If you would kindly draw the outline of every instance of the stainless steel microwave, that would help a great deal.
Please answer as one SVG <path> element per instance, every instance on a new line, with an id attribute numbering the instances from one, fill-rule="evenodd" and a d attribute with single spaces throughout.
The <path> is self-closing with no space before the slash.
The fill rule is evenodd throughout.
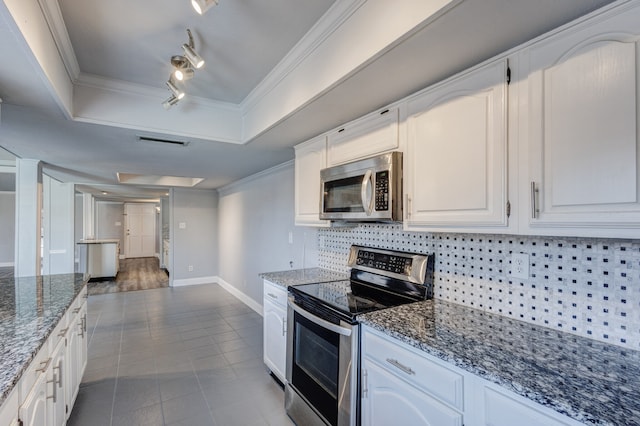
<path id="1" fill-rule="evenodd" d="M 402 152 L 392 152 L 385 154 L 321 170 L 320 219 L 324 220 L 347 221 L 376 221 L 385 222 L 402 220 Z"/>

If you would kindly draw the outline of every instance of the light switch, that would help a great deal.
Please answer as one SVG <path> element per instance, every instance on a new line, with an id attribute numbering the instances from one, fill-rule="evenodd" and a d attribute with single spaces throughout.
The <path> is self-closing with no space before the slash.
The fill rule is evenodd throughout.
<path id="1" fill-rule="evenodd" d="M 179 229 L 186 229 L 186 222 L 179 222 Z"/>

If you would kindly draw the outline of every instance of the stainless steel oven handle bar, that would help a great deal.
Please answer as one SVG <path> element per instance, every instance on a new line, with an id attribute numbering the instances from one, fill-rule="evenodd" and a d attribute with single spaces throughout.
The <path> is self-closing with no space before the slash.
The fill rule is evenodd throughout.
<path id="1" fill-rule="evenodd" d="M 368 217 L 372 214 L 373 206 L 373 202 L 375 198 L 373 194 L 369 199 L 367 190 L 372 184 L 372 170 L 367 170 L 363 179 L 361 186 L 361 198 L 363 207 Z"/>
<path id="2" fill-rule="evenodd" d="M 330 331 L 346 336 L 351 336 L 352 330 L 332 323 L 316 316 L 306 311 L 295 304 L 292 297 L 289 297 L 288 302 L 288 306 L 292 308 L 296 312 L 310 321 Z"/>

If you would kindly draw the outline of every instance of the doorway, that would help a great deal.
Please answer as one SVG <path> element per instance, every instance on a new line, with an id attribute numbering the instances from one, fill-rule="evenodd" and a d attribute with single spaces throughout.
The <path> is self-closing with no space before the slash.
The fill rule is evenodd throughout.
<path id="1" fill-rule="evenodd" d="M 125 203 L 125 219 L 124 254 L 126 258 L 152 257 L 156 255 L 156 209 L 154 204 L 148 203 Z"/>

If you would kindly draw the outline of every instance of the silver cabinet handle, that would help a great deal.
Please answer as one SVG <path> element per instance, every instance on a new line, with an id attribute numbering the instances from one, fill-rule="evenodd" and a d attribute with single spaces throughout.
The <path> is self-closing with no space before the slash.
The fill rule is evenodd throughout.
<path id="1" fill-rule="evenodd" d="M 368 373 L 366 369 L 362 369 L 362 398 L 367 398 L 368 392 Z"/>
<path id="2" fill-rule="evenodd" d="M 276 295 L 272 293 L 267 293 L 268 296 L 273 299 L 276 300 L 278 299 Z"/>
<path id="3" fill-rule="evenodd" d="M 77 314 L 81 309 L 81 307 L 79 307 L 74 309 L 73 309 L 72 313 L 75 314 Z"/>
<path id="4" fill-rule="evenodd" d="M 62 365 L 60 364 L 58 365 L 53 367 L 53 371 L 58 370 L 58 375 L 54 374 L 54 383 L 57 382 L 59 388 L 63 387 L 62 386 L 62 379 L 63 375 L 62 370 Z M 56 377 L 58 377 L 57 381 L 56 378 Z"/>
<path id="5" fill-rule="evenodd" d="M 406 219 L 409 219 L 411 216 L 411 199 L 409 196 L 409 194 L 405 194 L 405 203 L 406 215 Z"/>
<path id="6" fill-rule="evenodd" d="M 536 184 L 533 180 L 531 183 L 531 216 L 533 219 L 537 219 L 539 214 L 538 200 L 539 190 L 536 186 Z"/>
<path id="7" fill-rule="evenodd" d="M 48 358 L 47 360 L 40 363 L 40 367 L 39 368 L 34 371 L 44 373 L 47 369 L 52 359 L 53 358 Z"/>
<path id="8" fill-rule="evenodd" d="M 411 368 L 406 366 L 402 364 L 397 360 L 395 359 L 387 358 L 386 361 L 390 364 L 399 369 L 405 373 L 411 375 L 415 375 L 415 373 Z"/>
<path id="9" fill-rule="evenodd" d="M 285 336 L 286 334 L 286 332 L 287 322 L 285 317 L 282 317 L 282 336 Z"/>
<path id="10" fill-rule="evenodd" d="M 58 335 L 58 337 L 64 337 L 64 336 L 67 332 L 69 329 L 69 327 L 68 327 L 66 328 L 65 328 L 61 330 L 60 331 Z"/>
<path id="11" fill-rule="evenodd" d="M 295 312 L 306 318 L 310 321 L 328 330 L 338 334 L 346 336 L 350 336 L 352 332 L 351 329 L 339 326 L 316 316 L 308 312 L 296 305 L 292 297 L 289 297 L 288 302 L 288 306 Z"/>

